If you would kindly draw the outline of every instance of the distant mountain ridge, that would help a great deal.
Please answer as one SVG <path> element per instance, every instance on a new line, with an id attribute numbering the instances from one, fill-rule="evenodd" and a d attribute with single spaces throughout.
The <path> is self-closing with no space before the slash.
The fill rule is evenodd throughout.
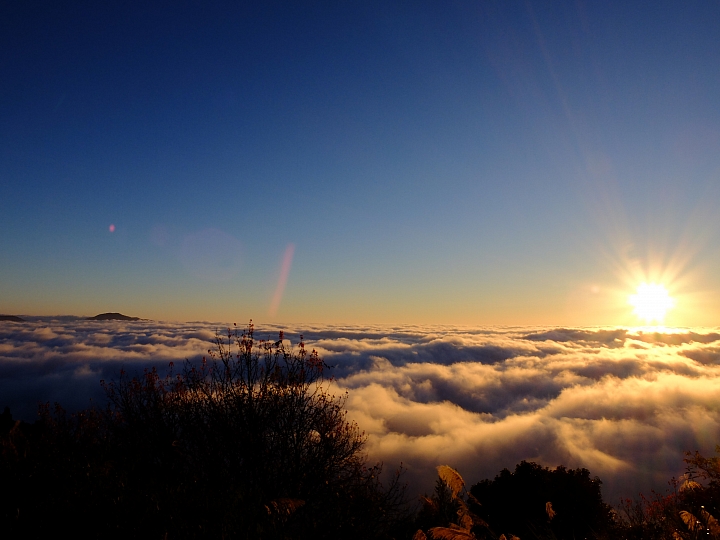
<path id="1" fill-rule="evenodd" d="M 26 322 L 25 320 L 19 317 L 10 315 L 0 315 L 0 321 L 22 322 Z"/>
<path id="2" fill-rule="evenodd" d="M 143 320 L 138 317 L 132 317 L 124 315 L 120 313 L 114 312 L 110 312 L 108 313 L 104 313 L 96 315 L 97 316 L 87 318 L 86 320 L 115 320 L 132 321 Z"/>

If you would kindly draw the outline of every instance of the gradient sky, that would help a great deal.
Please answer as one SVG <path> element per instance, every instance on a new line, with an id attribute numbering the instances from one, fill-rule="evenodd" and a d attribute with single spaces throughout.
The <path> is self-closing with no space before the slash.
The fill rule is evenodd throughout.
<path id="1" fill-rule="evenodd" d="M 720 309 L 720 2 L 677 2 L 439 2 L 37 2 L 26 0 L 0 6 L 0 313 L 92 315 L 107 311 L 166 320 L 432 324 L 639 324 L 626 300 L 641 280 L 664 282 L 678 303 L 665 324 L 717 326 Z"/>

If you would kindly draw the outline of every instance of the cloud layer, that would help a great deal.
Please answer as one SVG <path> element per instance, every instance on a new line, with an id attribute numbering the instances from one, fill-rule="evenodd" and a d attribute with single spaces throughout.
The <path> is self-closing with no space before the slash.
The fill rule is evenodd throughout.
<path id="1" fill-rule="evenodd" d="M 302 327 L 308 345 L 318 350 L 333 370 L 335 393 L 348 392 L 348 413 L 368 435 L 367 450 L 371 461 L 383 460 L 389 468 L 403 461 L 413 490 L 430 491 L 436 464 L 452 464 L 470 483 L 492 476 L 526 458 L 550 466 L 586 467 L 604 481 L 604 493 L 609 502 L 652 489 L 664 490 L 669 477 L 683 473 L 683 451 L 698 449 L 709 455 L 720 440 L 720 334 L 709 330 L 657 332 L 616 328 L 577 329 L 551 328 L 346 327 Z M 9 405 L 16 417 L 32 419 L 39 401 L 57 401 L 70 409 L 88 406 L 88 400 L 104 401 L 98 380 L 113 378 L 122 366 L 129 371 L 199 358 L 213 348 L 216 331 L 225 329 L 222 324 L 97 321 L 58 319 L 20 323 L 0 322 L 0 406 Z M 279 327 L 256 328 L 258 337 L 275 337 Z M 287 337 L 296 342 L 300 328 L 285 328 Z"/>

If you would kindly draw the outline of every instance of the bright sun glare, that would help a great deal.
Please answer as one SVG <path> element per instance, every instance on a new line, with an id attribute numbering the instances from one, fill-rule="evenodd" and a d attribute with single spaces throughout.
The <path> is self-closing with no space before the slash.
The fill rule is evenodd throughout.
<path id="1" fill-rule="evenodd" d="M 662 323 L 666 314 L 674 305 L 674 300 L 669 296 L 668 292 L 664 286 L 660 284 L 650 283 L 651 284 L 643 283 L 638 286 L 636 294 L 629 296 L 629 303 L 634 307 L 634 311 L 637 316 L 642 319 L 648 324 L 655 322 L 658 324 Z"/>

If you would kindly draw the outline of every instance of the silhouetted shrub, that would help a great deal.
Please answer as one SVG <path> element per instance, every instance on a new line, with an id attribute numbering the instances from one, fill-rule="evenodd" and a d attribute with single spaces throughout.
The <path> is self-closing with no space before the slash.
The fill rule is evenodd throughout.
<path id="1" fill-rule="evenodd" d="M 641 495 L 639 499 L 623 499 L 618 508 L 621 521 L 618 531 L 629 540 L 651 540 L 662 539 L 675 540 L 720 539 L 719 505 L 720 495 L 720 458 L 714 457 L 706 458 L 697 451 L 693 454 L 688 452 L 684 460 L 687 466 L 686 472 L 679 481 L 673 478 L 669 481 L 670 488 L 664 495 L 653 491 L 649 496 Z M 720 453 L 720 445 L 715 450 Z"/>
<path id="2" fill-rule="evenodd" d="M 308 354 L 301 339 L 297 352 L 284 346 L 282 332 L 277 342 L 255 341 L 251 323 L 244 332 L 228 331 L 227 339 L 217 338 L 217 348 L 199 365 L 186 364 L 181 372 L 161 377 L 154 367 L 139 377 L 130 377 L 122 371 L 118 380 L 104 384 L 110 402 L 106 410 L 91 410 L 69 416 L 58 407 L 53 413 L 45 406 L 37 423 L 13 426 L 2 440 L 1 482 L 10 488 L 1 501 L 5 529 L 21 537 L 39 537 L 71 530 L 75 537 L 211 538 L 383 538 L 405 519 L 404 493 L 397 474 L 389 476 L 386 488 L 380 481 L 381 466 L 367 467 L 362 452 L 365 438 L 355 423 L 347 421 L 344 400 L 328 393 L 325 365 L 314 350 Z"/>
<path id="3" fill-rule="evenodd" d="M 673 488 L 671 493 L 661 494 L 653 491 L 648 497 L 641 493 L 639 499 L 623 498 L 618 506 L 618 514 L 619 522 L 617 528 L 622 538 L 629 540 L 683 540 L 682 528 L 684 528 L 680 514 L 680 500 L 676 482 L 672 479 L 670 483 Z"/>
<path id="4" fill-rule="evenodd" d="M 71 530 L 78 537 L 90 537 L 95 535 L 94 529 L 108 523 L 108 502 L 114 500 L 117 490 L 113 490 L 115 483 L 109 481 L 113 469 L 104 462 L 109 454 L 107 423 L 98 410 L 89 410 L 70 416 L 58 405 L 52 412 L 48 404 L 39 409 L 39 419 L 33 424 L 15 422 L 9 431 L 0 437 L 0 512 L 3 534 L 10 538 L 34 538 L 44 536 L 58 530 Z"/>
<path id="5" fill-rule="evenodd" d="M 680 487 L 682 495 L 683 503 L 691 509 L 702 509 L 710 513 L 720 520 L 720 456 L 706 458 L 697 451 L 693 454 L 688 452 L 684 460 L 687 466 L 687 470 L 683 482 Z M 720 454 L 720 444 L 715 448 L 716 454 Z"/>

